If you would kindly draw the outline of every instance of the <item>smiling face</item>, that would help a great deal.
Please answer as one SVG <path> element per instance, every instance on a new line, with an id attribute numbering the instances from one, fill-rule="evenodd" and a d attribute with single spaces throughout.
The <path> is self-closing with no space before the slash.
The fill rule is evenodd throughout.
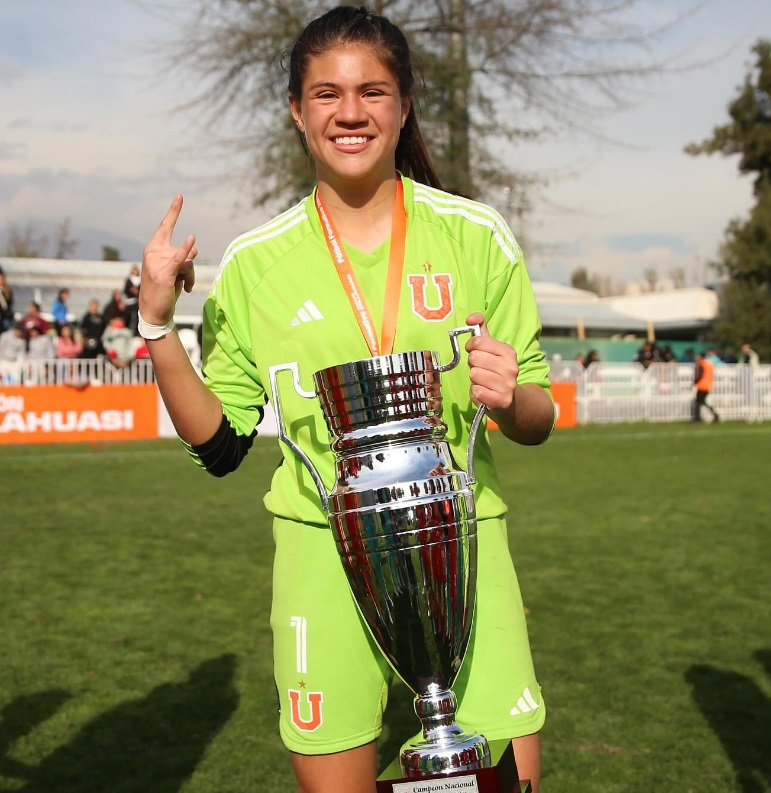
<path id="1" fill-rule="evenodd" d="M 400 96 L 396 79 L 367 45 L 342 45 L 310 59 L 304 78 L 300 97 L 290 96 L 290 107 L 295 124 L 304 136 L 316 164 L 318 180 L 339 188 L 348 188 L 360 184 L 370 187 L 394 176 L 396 146 L 410 106 L 410 100 Z"/>

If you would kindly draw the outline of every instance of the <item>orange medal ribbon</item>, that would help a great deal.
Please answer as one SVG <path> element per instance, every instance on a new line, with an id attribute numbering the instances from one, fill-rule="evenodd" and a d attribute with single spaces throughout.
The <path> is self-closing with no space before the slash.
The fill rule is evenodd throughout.
<path id="1" fill-rule="evenodd" d="M 390 354 L 393 350 L 403 271 L 407 221 L 403 198 L 403 188 L 401 180 L 397 178 L 397 187 L 393 210 L 392 227 L 381 330 L 379 340 L 368 308 L 361 292 L 350 261 L 332 221 L 325 208 L 318 190 L 315 195 L 315 201 L 330 254 L 372 356 L 385 355 Z"/>

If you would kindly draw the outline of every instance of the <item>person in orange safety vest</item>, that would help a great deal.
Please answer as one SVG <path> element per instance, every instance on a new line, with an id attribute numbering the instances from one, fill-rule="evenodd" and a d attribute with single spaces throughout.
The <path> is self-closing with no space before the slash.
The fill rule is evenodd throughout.
<path id="1" fill-rule="evenodd" d="M 704 352 L 698 353 L 695 365 L 694 380 L 696 391 L 695 399 L 693 403 L 692 422 L 698 422 L 702 421 L 702 409 L 705 408 L 711 412 L 714 421 L 719 421 L 719 417 L 717 413 L 711 405 L 707 403 L 707 399 L 713 387 L 715 370 L 715 366 L 706 356 Z"/>

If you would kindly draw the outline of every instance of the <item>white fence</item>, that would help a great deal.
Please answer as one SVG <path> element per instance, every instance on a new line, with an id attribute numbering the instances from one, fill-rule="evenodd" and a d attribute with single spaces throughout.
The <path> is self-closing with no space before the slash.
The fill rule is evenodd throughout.
<path id="1" fill-rule="evenodd" d="M 154 382 L 154 374 L 150 359 L 135 359 L 123 367 L 116 366 L 104 357 L 95 359 L 51 360 L 27 360 L 16 362 L 0 361 L 0 385 L 53 385 L 57 384 L 74 386 L 93 384 L 133 384 Z"/>
<path id="2" fill-rule="evenodd" d="M 593 363 L 588 369 L 573 364 L 552 366 L 552 380 L 574 380 L 577 385 L 577 420 L 579 424 L 629 422 L 667 422 L 686 421 L 691 418 L 695 393 L 694 386 L 694 365 L 678 363 L 654 363 L 646 369 L 637 363 Z M 714 385 L 707 402 L 718 412 L 721 420 L 765 421 L 771 419 L 771 365 L 752 367 L 742 364 L 716 365 Z M 712 416 L 707 410 L 703 418 L 708 419 Z"/>
<path id="3" fill-rule="evenodd" d="M 594 363 L 587 369 L 575 364 L 553 365 L 551 374 L 554 381 L 575 381 L 577 385 L 577 420 L 579 424 L 630 422 L 672 422 L 689 420 L 692 414 L 694 365 L 681 363 L 653 364 L 646 369 L 636 363 Z M 66 385 L 151 383 L 154 379 L 151 362 L 147 359 L 133 361 L 124 368 L 117 368 L 106 359 L 75 360 L 27 361 L 19 363 L 0 362 L 0 385 L 35 385 L 58 384 Z M 754 368 L 741 364 L 716 365 L 714 386 L 708 400 L 724 421 L 771 421 L 771 365 L 762 365 Z"/>

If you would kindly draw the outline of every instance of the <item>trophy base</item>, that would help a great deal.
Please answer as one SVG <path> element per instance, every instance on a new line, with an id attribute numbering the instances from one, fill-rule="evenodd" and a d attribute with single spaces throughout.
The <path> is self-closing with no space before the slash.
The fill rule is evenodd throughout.
<path id="1" fill-rule="evenodd" d="M 511 743 L 508 738 L 489 742 L 492 763 L 491 767 L 454 772 L 449 774 L 437 774 L 410 780 L 403 777 L 398 757 L 388 766 L 378 778 L 376 784 L 377 793 L 411 793 L 419 787 L 421 793 L 432 791 L 444 791 L 448 789 L 445 783 L 451 779 L 457 784 L 452 787 L 463 793 L 530 793 L 530 781 L 519 781 Z"/>

